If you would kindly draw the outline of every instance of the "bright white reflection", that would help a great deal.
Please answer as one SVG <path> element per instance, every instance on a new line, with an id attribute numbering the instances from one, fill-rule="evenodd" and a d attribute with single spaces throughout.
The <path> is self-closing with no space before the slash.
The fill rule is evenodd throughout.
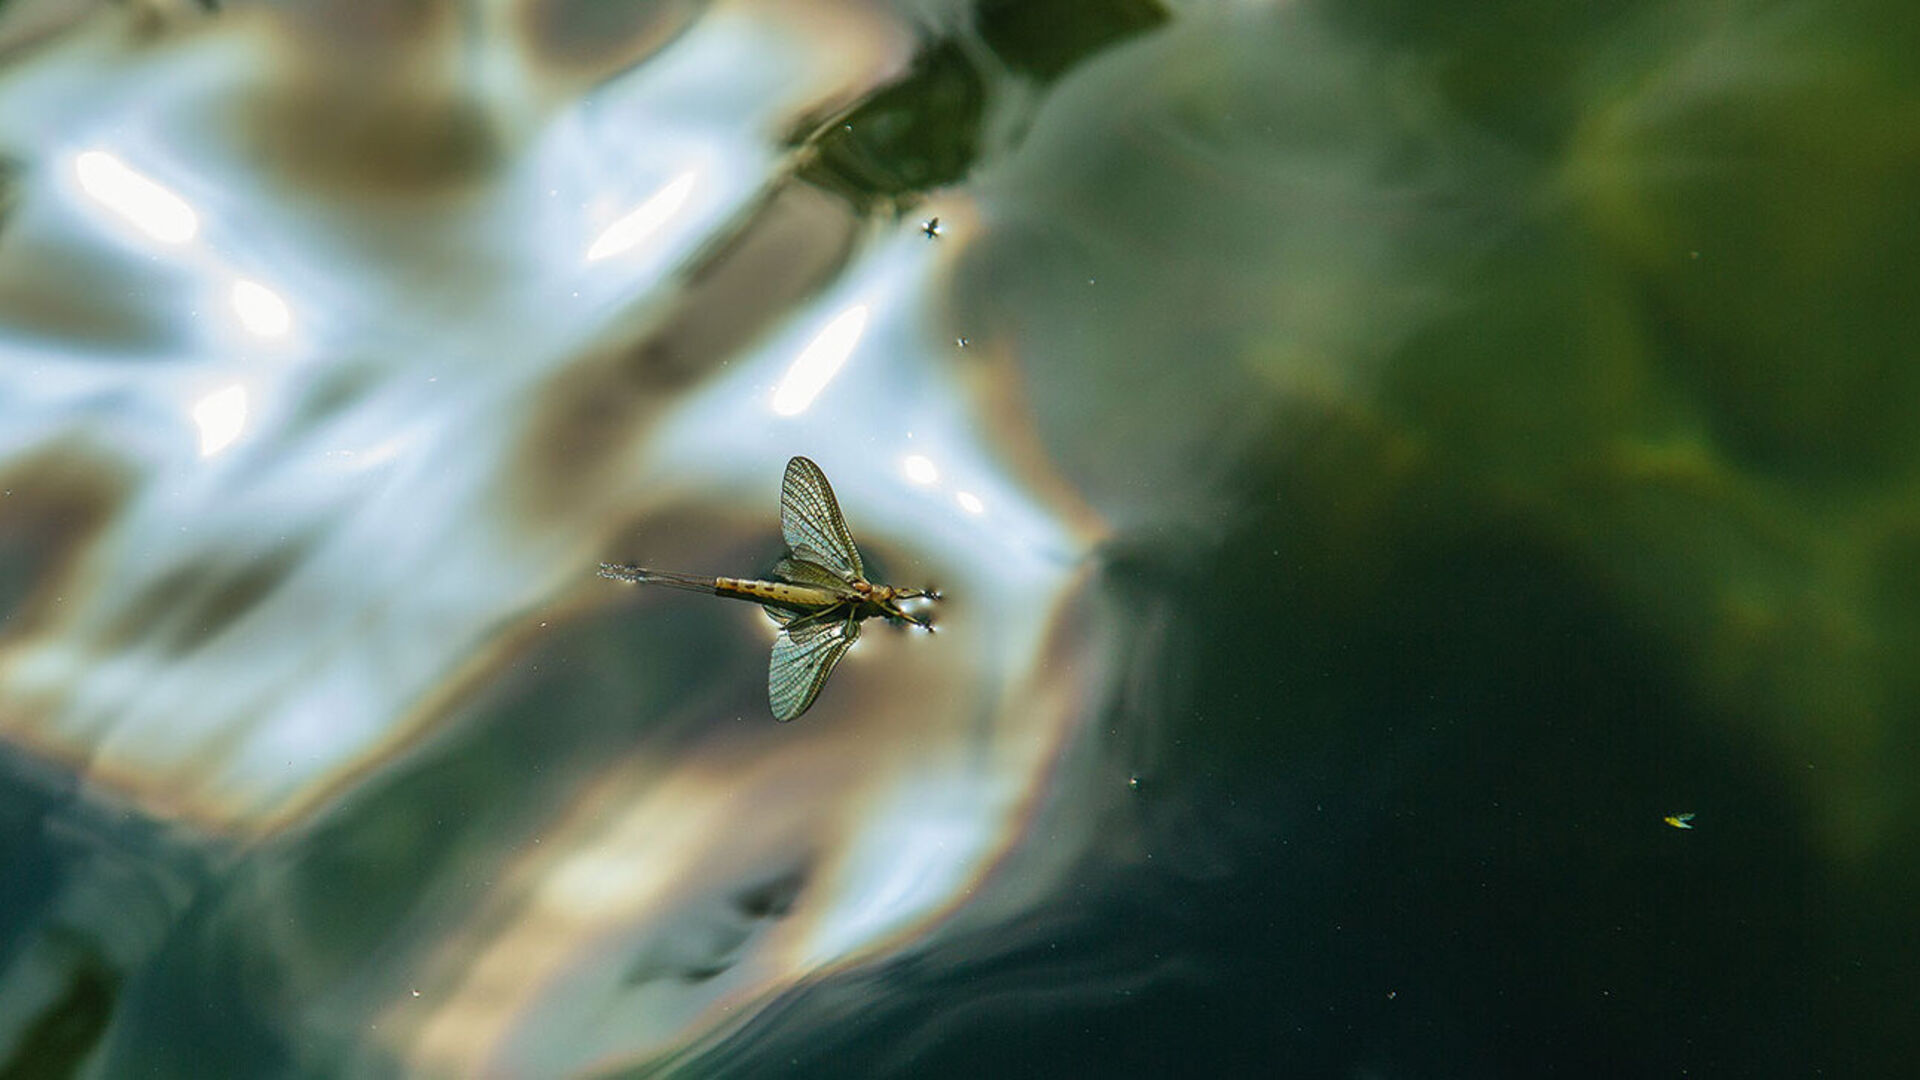
<path id="1" fill-rule="evenodd" d="M 857 304 L 835 317 L 802 351 L 790 367 L 773 394 L 772 408 L 778 415 L 793 416 L 805 411 L 845 363 L 866 328 L 870 311 L 866 304 Z"/>
<path id="2" fill-rule="evenodd" d="M 193 406 L 191 415 L 199 430 L 199 452 L 203 458 L 218 452 L 233 442 L 241 433 L 247 414 L 247 396 L 243 385 L 234 384 L 205 396 Z"/>
<path id="3" fill-rule="evenodd" d="M 197 215 L 184 200 L 158 183 L 130 168 L 109 152 L 94 150 L 80 153 L 75 160 L 75 171 L 81 189 L 104 206 L 123 217 L 146 235 L 162 243 L 181 244 L 193 239 L 198 227 Z"/>
<path id="4" fill-rule="evenodd" d="M 922 486 L 934 484 L 939 478 L 938 470 L 931 460 L 921 455 L 916 454 L 906 456 L 901 463 L 903 473 L 910 482 Z"/>
<path id="5" fill-rule="evenodd" d="M 955 494 L 955 500 L 962 510 L 968 513 L 977 515 L 984 512 L 984 505 L 978 497 L 969 492 L 962 491 Z"/>
<path id="6" fill-rule="evenodd" d="M 814 928 L 812 963 L 827 963 L 856 952 L 920 918 L 957 892 L 994 840 L 988 817 L 971 814 L 962 806 L 940 804 L 937 790 L 920 794 L 935 801 L 931 809 L 894 804 L 885 819 L 869 823 L 852 842 L 843 902 L 832 907 Z"/>
<path id="7" fill-rule="evenodd" d="M 291 321 L 289 307 L 275 292 L 256 282 L 242 279 L 235 282 L 231 289 L 230 300 L 241 322 L 247 330 L 261 337 L 283 337 L 290 328 Z"/>
<path id="8" fill-rule="evenodd" d="M 692 191 L 696 180 L 696 173 L 690 171 L 681 174 L 635 209 L 614 222 L 604 230 L 588 249 L 586 259 L 590 262 L 603 260 L 631 250 L 654 234 L 682 208 Z"/>

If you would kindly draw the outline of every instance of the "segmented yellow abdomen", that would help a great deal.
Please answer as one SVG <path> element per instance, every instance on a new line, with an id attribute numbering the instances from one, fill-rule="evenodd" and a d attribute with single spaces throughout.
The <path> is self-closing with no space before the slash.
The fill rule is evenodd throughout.
<path id="1" fill-rule="evenodd" d="M 720 577 L 715 584 L 715 591 L 721 595 L 757 600 L 761 602 L 805 609 L 830 606 L 844 599 L 834 592 L 815 586 L 758 580 Z"/>

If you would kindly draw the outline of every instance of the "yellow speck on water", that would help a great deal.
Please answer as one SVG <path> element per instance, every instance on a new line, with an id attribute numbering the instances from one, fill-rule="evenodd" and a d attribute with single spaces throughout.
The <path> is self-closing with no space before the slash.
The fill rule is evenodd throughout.
<path id="1" fill-rule="evenodd" d="M 1690 812 L 1667 814 L 1663 819 L 1665 824 L 1678 829 L 1693 829 L 1691 822 L 1696 814 Z"/>

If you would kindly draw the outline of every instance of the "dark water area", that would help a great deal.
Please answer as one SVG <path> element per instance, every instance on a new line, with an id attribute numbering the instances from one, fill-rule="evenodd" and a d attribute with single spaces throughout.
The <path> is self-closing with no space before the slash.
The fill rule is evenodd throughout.
<path id="1" fill-rule="evenodd" d="M 1888 0 L 1586 4 L 999 2 L 65 4 L 0 2 L 0 1076 L 692 1076 L 1905 1077 L 1920 1058 L 1920 667 L 1920 12 Z M 595 577 L 599 563 L 752 577 L 781 558 L 781 467 L 803 453 L 829 474 L 872 581 L 939 590 L 933 635 L 876 618 L 792 724 L 769 715 L 769 623 L 753 606 Z"/>
<path id="2" fill-rule="evenodd" d="M 1072 884 L 1065 910 L 1012 953 L 981 940 L 875 978 L 906 1002 L 847 1018 L 848 1036 L 769 1032 L 770 1048 L 799 1075 L 1132 1075 L 1475 1076 L 1900 1075 L 1911 1048 L 1905 910 L 1888 902 L 1912 886 L 1904 866 L 1846 874 L 1822 857 L 1803 820 L 1802 776 L 1695 698 L 1614 612 L 1544 553 L 1481 537 L 1392 583 L 1413 608 L 1353 617 L 1268 616 L 1259 636 L 1216 636 L 1161 774 L 1137 789 L 1148 860 L 1121 874 L 1095 870 Z M 1705 807 L 1691 832 L 1663 826 L 1661 808 Z M 1273 715 L 1315 718 L 1316 725 L 1265 723 Z"/>

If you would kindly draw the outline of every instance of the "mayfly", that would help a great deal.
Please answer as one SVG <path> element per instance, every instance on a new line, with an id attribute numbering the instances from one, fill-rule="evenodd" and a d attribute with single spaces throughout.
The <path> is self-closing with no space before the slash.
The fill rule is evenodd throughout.
<path id="1" fill-rule="evenodd" d="M 901 607 L 903 601 L 940 598 L 936 591 L 875 584 L 866 579 L 863 563 L 826 477 L 814 461 L 798 455 L 787 462 L 782 488 L 781 527 L 790 552 L 774 565 L 774 581 L 688 575 L 601 562 L 599 575 L 618 581 L 653 584 L 758 602 L 779 627 L 771 655 L 768 681 L 770 706 L 777 721 L 792 721 L 807 710 L 838 663 L 859 637 L 861 621 L 876 615 L 931 629 L 929 618 Z"/>

